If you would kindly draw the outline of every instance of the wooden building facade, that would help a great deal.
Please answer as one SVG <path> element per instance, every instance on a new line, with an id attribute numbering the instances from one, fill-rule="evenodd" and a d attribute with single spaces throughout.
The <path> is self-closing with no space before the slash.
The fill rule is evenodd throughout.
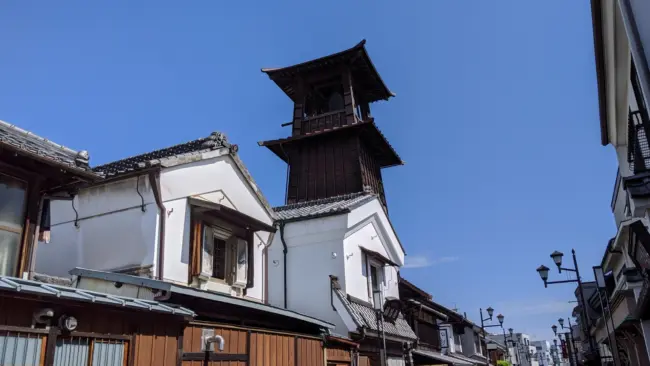
<path id="1" fill-rule="evenodd" d="M 33 274 L 35 249 L 39 240 L 48 241 L 49 229 L 49 201 L 55 199 L 68 199 L 79 185 L 100 180 L 100 176 L 92 172 L 88 166 L 89 156 L 86 151 L 75 151 L 54 143 L 8 123 L 0 121 L 0 203 L 0 242 L 5 243 L 0 248 L 0 276 L 20 276 Z"/>
<path id="2" fill-rule="evenodd" d="M 377 194 L 385 205 L 385 196 L 380 169 L 403 164 L 401 159 L 375 124 L 370 112 L 370 103 L 387 99 L 393 96 L 374 67 L 364 46 L 365 40 L 350 49 L 314 60 L 288 67 L 262 70 L 277 84 L 294 103 L 293 119 L 284 126 L 291 126 L 291 136 L 283 139 L 259 142 L 268 148 L 289 165 L 286 199 L 287 204 L 309 201 L 360 192 L 371 192 Z"/>
<path id="3" fill-rule="evenodd" d="M 78 287 L 87 289 L 97 287 L 111 289 L 106 284 L 120 283 L 120 287 L 114 292 L 137 290 L 133 292 L 144 298 L 150 298 L 172 306 L 179 306 L 192 309 L 197 315 L 177 337 L 177 353 L 173 363 L 166 361 L 165 365 L 192 366 L 206 365 L 235 366 L 303 366 L 352 365 L 359 345 L 349 340 L 328 336 L 328 332 L 332 325 L 323 321 L 284 309 L 270 306 L 262 303 L 196 288 L 184 286 L 162 281 L 122 274 L 80 269 L 75 269 L 71 273 L 77 277 Z M 219 349 L 218 344 L 206 349 L 205 342 L 207 336 L 220 336 L 223 340 L 223 350 Z"/>

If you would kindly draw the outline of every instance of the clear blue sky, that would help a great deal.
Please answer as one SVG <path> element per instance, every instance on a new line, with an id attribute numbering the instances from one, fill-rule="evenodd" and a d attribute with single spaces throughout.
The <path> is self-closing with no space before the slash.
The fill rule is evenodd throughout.
<path id="1" fill-rule="evenodd" d="M 600 146 L 589 1 L 436 1 L 404 2 L 332 2 L 316 6 L 307 1 L 249 7 L 239 2 L 196 1 L 171 3 L 166 1 L 58 2 L 5 2 L 0 14 L 0 118 L 75 149 L 89 149 L 94 165 L 201 137 L 218 129 L 240 146 L 240 154 L 270 201 L 276 205 L 284 202 L 285 164 L 255 141 L 283 137 L 288 131 L 279 125 L 289 120 L 293 109 L 289 100 L 259 69 L 284 66 L 348 48 L 365 38 L 372 61 L 397 98 L 371 106 L 379 126 L 408 165 L 383 171 L 391 216 L 413 267 L 403 270 L 403 275 L 433 294 L 434 300 L 459 309 L 478 322 L 478 308 L 491 306 L 506 316 L 506 325 L 539 337 L 550 337 L 552 322 L 571 313 L 572 286 L 544 287 L 534 269 L 543 262 L 551 267 L 550 251 L 576 248 L 585 277 L 591 278 L 591 266 L 599 263 L 608 238 L 616 233 L 609 207 L 616 167 L 613 148 Z"/>

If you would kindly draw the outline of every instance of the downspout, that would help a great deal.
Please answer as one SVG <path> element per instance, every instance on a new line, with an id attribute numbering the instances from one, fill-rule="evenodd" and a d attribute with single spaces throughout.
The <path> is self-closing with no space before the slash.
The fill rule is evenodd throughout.
<path id="1" fill-rule="evenodd" d="M 160 177 L 160 170 L 148 173 L 149 181 L 152 188 L 155 200 L 159 210 L 159 230 L 158 235 L 159 239 L 158 246 L 157 271 L 156 278 L 163 281 L 164 267 L 165 236 L 165 231 L 167 212 L 162 200 L 161 194 Z"/>
<path id="2" fill-rule="evenodd" d="M 284 236 L 284 231 L 285 223 L 283 220 L 279 221 L 280 237 L 283 246 L 283 280 L 284 308 L 287 309 L 287 256 L 288 248 Z"/>
<path id="3" fill-rule="evenodd" d="M 274 232 L 269 235 L 267 240 L 267 244 L 265 244 L 262 253 L 264 260 L 263 264 L 264 268 L 264 282 L 263 299 L 265 304 L 269 304 L 269 290 L 268 292 L 269 278 L 268 280 L 269 272 L 268 268 L 269 262 L 268 253 L 268 249 L 272 244 L 275 236 Z"/>

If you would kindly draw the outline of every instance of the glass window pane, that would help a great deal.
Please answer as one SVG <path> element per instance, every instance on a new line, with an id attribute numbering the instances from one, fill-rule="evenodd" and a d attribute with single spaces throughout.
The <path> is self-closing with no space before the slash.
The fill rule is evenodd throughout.
<path id="1" fill-rule="evenodd" d="M 16 270 L 24 221 L 25 199 L 25 184 L 21 182 L 0 174 L 0 275 L 16 275 Z"/>
<path id="2" fill-rule="evenodd" d="M 9 232 L 0 230 L 0 275 L 5 275 L 12 276 L 16 275 L 15 271 L 16 271 L 19 252 L 21 235 L 17 233 Z"/>
<path id="3" fill-rule="evenodd" d="M 213 277 L 224 280 L 226 279 L 226 242 L 220 239 L 214 238 L 214 253 L 213 258 L 214 262 L 213 265 Z"/>
<path id="4" fill-rule="evenodd" d="M 13 179 L 3 175 L 0 175 L 0 230 L 5 230 L 19 232 L 22 230 L 24 220 L 25 198 L 25 192 L 26 188 L 23 182 Z"/>

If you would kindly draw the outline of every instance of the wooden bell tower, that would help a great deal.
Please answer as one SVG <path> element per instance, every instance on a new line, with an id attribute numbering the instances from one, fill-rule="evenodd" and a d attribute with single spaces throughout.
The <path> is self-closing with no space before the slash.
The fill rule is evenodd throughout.
<path id="1" fill-rule="evenodd" d="M 400 158 L 377 127 L 370 113 L 370 104 L 379 100 L 386 100 L 393 96 L 381 79 L 367 53 L 364 40 L 350 49 L 314 60 L 288 67 L 272 69 L 262 69 L 285 93 L 294 103 L 292 121 L 282 125 L 291 127 L 291 134 L 288 138 L 260 142 L 259 146 L 266 146 L 289 165 L 286 199 L 287 204 L 302 202 L 360 192 L 376 193 L 385 206 L 385 197 L 380 169 L 403 164 Z"/>

